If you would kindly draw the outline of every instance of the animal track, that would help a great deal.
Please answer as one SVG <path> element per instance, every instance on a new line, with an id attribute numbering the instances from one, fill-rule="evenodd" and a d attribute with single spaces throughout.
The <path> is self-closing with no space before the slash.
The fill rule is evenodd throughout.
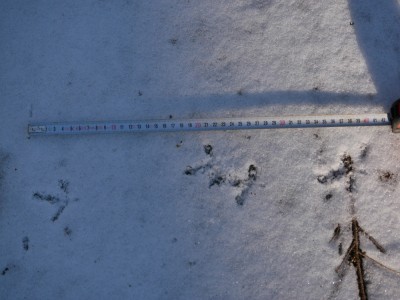
<path id="1" fill-rule="evenodd" d="M 248 179 L 254 181 L 256 181 L 257 173 L 257 169 L 255 165 L 250 165 L 248 171 Z"/>
<path id="2" fill-rule="evenodd" d="M 240 194 L 235 197 L 236 202 L 237 204 L 242 206 L 243 205 L 245 200 L 245 196 L 247 195 L 248 191 L 253 184 L 256 180 L 257 176 L 257 169 L 255 165 L 250 165 L 248 169 L 248 177 L 244 180 L 237 180 L 231 185 L 234 186 L 242 186 L 242 188 Z"/>
<path id="3" fill-rule="evenodd" d="M 184 172 L 185 175 L 196 175 L 196 173 L 200 171 L 203 173 L 209 169 L 213 168 L 208 160 L 207 162 L 193 166 L 187 166 Z"/>
<path id="4" fill-rule="evenodd" d="M 341 158 L 341 162 L 338 168 L 336 169 L 331 170 L 327 175 L 321 175 L 317 176 L 317 181 L 322 184 L 331 183 L 336 180 L 340 180 L 343 177 L 347 178 L 346 179 L 346 190 L 351 193 L 353 192 L 355 185 L 355 181 L 353 163 L 352 157 L 348 154 L 344 153 Z"/>
<path id="5" fill-rule="evenodd" d="M 22 240 L 23 248 L 26 252 L 27 251 L 29 250 L 29 239 L 28 237 L 24 237 Z"/>
<path id="6" fill-rule="evenodd" d="M 64 180 L 59 180 L 59 185 L 60 189 L 64 191 L 65 194 L 68 194 L 69 190 L 68 192 L 69 182 Z"/>
<path id="7" fill-rule="evenodd" d="M 223 174 L 218 173 L 220 172 L 215 172 L 217 173 L 212 173 L 210 174 L 211 178 L 210 180 L 209 187 L 210 188 L 215 185 L 217 185 L 219 186 L 226 181 L 226 176 Z"/>
<path id="8" fill-rule="evenodd" d="M 2 274 L 3 276 L 7 274 L 6 273 L 9 271 L 9 267 L 5 267 L 2 271 Z"/>
<path id="9" fill-rule="evenodd" d="M 4 268 L 3 269 L 1 273 L 2 276 L 4 276 L 13 269 L 15 268 L 15 265 L 13 264 L 6 264 L 8 265 Z"/>
<path id="10" fill-rule="evenodd" d="M 397 175 L 390 171 L 379 171 L 379 179 L 381 182 L 386 183 L 393 184 L 397 182 Z"/>
<path id="11" fill-rule="evenodd" d="M 235 198 L 236 203 L 241 206 L 244 204 L 247 195 L 249 190 L 256 180 L 257 178 L 257 167 L 252 163 L 248 168 L 247 173 L 247 177 L 243 179 L 236 177 L 232 179 L 230 174 L 227 174 L 223 172 L 218 168 L 214 166 L 213 147 L 210 145 L 205 145 L 204 148 L 205 154 L 211 157 L 207 160 L 206 160 L 199 164 L 192 166 L 191 165 L 187 166 L 183 173 L 186 175 L 191 176 L 195 175 L 199 172 L 204 173 L 208 171 L 208 175 L 210 179 L 209 184 L 209 188 L 212 188 L 214 186 L 220 186 L 227 183 L 231 186 L 240 189 L 239 194 Z"/>
<path id="12" fill-rule="evenodd" d="M 72 232 L 71 228 L 69 226 L 65 226 L 63 230 L 64 234 L 65 237 L 69 237 L 70 241 L 71 240 Z"/>
<path id="13" fill-rule="evenodd" d="M 33 195 L 33 197 L 37 199 L 42 201 L 46 201 L 51 204 L 54 204 L 59 202 L 61 200 L 57 197 L 52 195 L 45 195 L 38 192 L 35 192 Z"/>
<path id="14" fill-rule="evenodd" d="M 368 145 L 364 145 L 360 147 L 361 152 L 360 153 L 359 157 L 362 159 L 365 159 L 368 155 L 370 151 L 370 146 Z"/>
<path id="15" fill-rule="evenodd" d="M 209 145 L 204 145 L 204 150 L 207 155 L 211 156 L 213 155 L 212 150 L 213 152 L 213 148 L 212 146 L 208 144 Z"/>
<path id="16" fill-rule="evenodd" d="M 324 198 L 326 202 L 327 202 L 332 199 L 333 196 L 332 193 L 328 193 Z"/>
<path id="17" fill-rule="evenodd" d="M 355 190 L 355 174 L 354 162 L 352 158 L 349 154 L 345 153 L 341 156 L 339 167 L 330 171 L 327 175 L 318 175 L 317 180 L 322 184 L 326 184 L 342 178 L 346 178 L 345 185 L 345 189 L 350 196 L 349 201 L 350 211 L 352 216 L 351 229 L 353 238 L 351 244 L 347 249 L 340 265 L 335 270 L 338 275 L 340 280 L 335 285 L 335 289 L 332 295 L 337 291 L 338 286 L 344 277 L 346 273 L 348 265 L 353 265 L 356 272 L 359 297 L 362 300 L 368 299 L 363 260 L 368 259 L 383 268 L 400 275 L 400 273 L 382 264 L 369 256 L 361 249 L 360 236 L 362 234 L 369 239 L 380 252 L 385 253 L 385 248 L 381 245 L 359 225 L 356 217 L 355 204 L 356 199 L 353 194 Z M 381 171 L 379 177 L 380 181 L 385 182 L 393 180 L 396 176 L 391 171 Z M 329 242 L 330 243 L 338 241 L 342 231 L 341 225 L 337 224 L 332 237 Z M 362 146 L 359 157 L 360 161 L 366 158 L 369 150 L 368 146 Z M 338 252 L 341 256 L 343 252 L 343 240 L 341 239 L 338 245 Z M 332 198 L 332 191 L 324 197 L 326 201 Z"/>
<path id="18" fill-rule="evenodd" d="M 52 205 L 56 205 L 58 206 L 57 210 L 53 216 L 51 217 L 51 221 L 53 222 L 57 221 L 69 203 L 69 195 L 68 197 L 69 191 L 69 182 L 65 180 L 59 180 L 58 183 L 59 189 L 64 193 L 64 197 L 61 199 L 60 197 L 53 195 L 49 194 L 45 194 L 37 192 L 33 193 L 33 198 L 38 200 L 47 202 Z"/>

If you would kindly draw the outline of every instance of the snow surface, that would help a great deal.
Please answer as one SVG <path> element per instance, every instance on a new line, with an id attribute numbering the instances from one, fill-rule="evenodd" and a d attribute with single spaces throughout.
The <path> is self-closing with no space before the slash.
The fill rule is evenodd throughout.
<path id="1" fill-rule="evenodd" d="M 398 0 L 373 1 L 261 0 L 167 0 L 139 1 L 129 0 L 33 1 L 1 0 L 0 5 L 1 96 L 0 157 L 0 294 L 2 299 L 359 299 L 355 269 L 350 265 L 341 283 L 335 271 L 352 239 L 351 220 L 355 216 L 363 228 L 387 249 L 385 254 L 379 252 L 367 238 L 361 236 L 361 247 L 369 255 L 394 270 L 400 270 L 400 251 L 399 154 L 400 135 L 392 134 L 389 127 L 273 130 L 55 137 L 27 137 L 27 124 L 36 121 L 109 120 L 122 119 L 250 116 L 328 113 L 388 112 L 391 103 L 400 96 L 400 13 Z M 369 299 L 400 299 L 399 276 L 365 259 L 364 264 Z M 354 184 L 352 192 L 346 190 L 349 178 L 340 159 L 346 154 L 352 156 Z M 337 241 L 330 241 L 338 223 L 343 231 Z M 256 176 L 248 175 L 251 164 L 256 167 Z M 212 153 L 206 154 L 204 145 L 212 145 Z M 320 176 L 328 178 L 326 183 L 319 183 Z M 341 242 L 344 254 L 337 254 Z M 351 212 L 351 200 L 356 212 Z"/>

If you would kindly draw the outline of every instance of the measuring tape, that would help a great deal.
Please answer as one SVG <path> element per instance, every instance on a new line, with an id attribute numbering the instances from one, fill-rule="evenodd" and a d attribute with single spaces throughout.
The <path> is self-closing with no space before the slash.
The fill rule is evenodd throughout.
<path id="1" fill-rule="evenodd" d="M 36 135 L 62 135 L 100 133 L 124 133 L 182 131 L 230 130 L 259 129 L 286 128 L 328 127 L 353 126 L 368 126 L 389 125 L 390 121 L 387 114 L 364 114 L 361 115 L 300 116 L 284 117 L 275 118 L 271 117 L 231 118 L 212 118 L 208 119 L 154 120 L 128 121 L 79 122 L 67 123 L 42 123 L 32 124 L 28 126 L 28 133 L 33 136 Z"/>
<path id="2" fill-rule="evenodd" d="M 346 115 L 321 115 L 299 116 L 273 117 L 248 117 L 226 118 L 188 119 L 143 120 L 111 121 L 70 122 L 58 123 L 37 123 L 28 125 L 28 133 L 32 136 L 61 135 L 94 134 L 92 133 L 128 133 L 151 132 L 192 131 L 233 130 L 260 129 L 293 128 L 328 127 L 359 126 L 379 126 L 392 124 L 393 132 L 400 132 L 400 107 L 398 100 L 392 105 L 391 114 L 368 114 Z"/>

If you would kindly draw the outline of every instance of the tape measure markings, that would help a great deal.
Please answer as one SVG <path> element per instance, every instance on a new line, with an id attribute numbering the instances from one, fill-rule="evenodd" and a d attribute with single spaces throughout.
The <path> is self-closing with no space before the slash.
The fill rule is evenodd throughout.
<path id="1" fill-rule="evenodd" d="M 33 136 L 36 135 L 61 135 L 103 133 L 122 133 L 180 131 L 232 130 L 290 128 L 327 127 L 356 126 L 371 126 L 390 125 L 390 120 L 388 114 L 360 114 L 356 115 L 330 115 L 308 116 L 265 117 L 235 118 L 184 119 L 178 119 L 129 121 L 77 122 L 53 123 L 42 123 L 30 124 L 28 127 L 28 133 Z"/>

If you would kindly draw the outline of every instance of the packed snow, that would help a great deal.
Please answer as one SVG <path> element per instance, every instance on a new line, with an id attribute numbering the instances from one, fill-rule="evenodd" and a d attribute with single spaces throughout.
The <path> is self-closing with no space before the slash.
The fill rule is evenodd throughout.
<path id="1" fill-rule="evenodd" d="M 400 205 L 399 200 L 400 162 L 400 135 L 392 134 L 390 126 L 368 127 L 295 129 L 33 137 L 27 135 L 27 124 L 39 121 L 68 121 L 187 118 L 371 113 L 387 113 L 393 101 L 400 97 L 400 1 L 234 0 L 211 1 L 167 0 L 140 1 L 136 0 L 26 1 L 2 0 L 0 4 L 1 98 L 0 119 L 0 299 L 361 299 L 361 294 L 354 259 L 354 220 L 358 220 L 362 262 L 368 299 L 400 299 Z"/>

